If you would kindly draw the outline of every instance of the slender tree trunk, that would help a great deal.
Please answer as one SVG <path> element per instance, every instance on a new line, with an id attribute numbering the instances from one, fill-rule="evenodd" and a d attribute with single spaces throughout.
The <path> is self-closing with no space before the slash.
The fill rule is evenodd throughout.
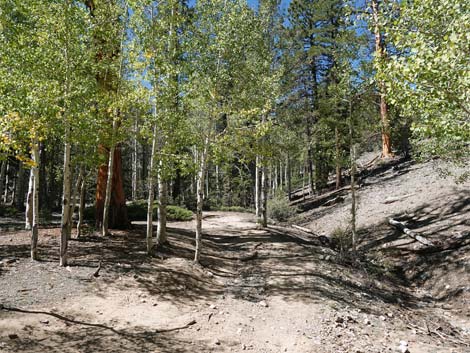
<path id="1" fill-rule="evenodd" d="M 60 266 L 67 266 L 67 260 L 68 240 L 71 238 L 69 233 L 71 229 L 70 225 L 71 199 L 71 186 L 72 182 L 71 179 L 72 175 L 71 164 L 71 154 L 70 131 L 70 126 L 68 122 L 66 122 L 65 133 L 64 160 L 63 168 L 64 172 L 63 183 L 62 210 L 61 232 L 60 245 Z"/>
<path id="2" fill-rule="evenodd" d="M 132 199 L 133 201 L 137 200 L 138 196 L 137 197 L 138 183 L 138 140 L 137 142 L 138 127 L 137 118 L 134 123 L 133 149 L 132 154 Z"/>
<path id="3" fill-rule="evenodd" d="M 380 113 L 382 129 L 382 158 L 385 158 L 393 156 L 393 153 L 391 148 L 390 125 L 388 114 L 388 107 L 386 101 L 386 88 L 384 82 L 380 81 L 378 84 L 380 95 Z M 379 0 L 372 0 L 371 2 L 372 12 L 374 20 L 375 48 L 376 57 L 380 59 L 380 60 L 384 58 L 385 54 L 384 45 L 382 35 L 380 31 L 379 24 Z"/>
<path id="4" fill-rule="evenodd" d="M 112 194 L 111 193 L 112 189 L 114 165 L 114 160 L 115 150 L 116 146 L 114 141 L 112 141 L 110 151 L 109 153 L 108 170 L 105 199 L 103 213 L 103 218 L 102 235 L 107 236 L 109 232 L 108 230 L 109 218 L 109 214 Z M 116 134 L 117 128 L 117 119 L 113 117 L 112 135 L 114 140 Z"/>
<path id="5" fill-rule="evenodd" d="M 25 170 L 22 162 L 19 162 L 19 167 L 17 179 L 15 196 L 15 206 L 19 211 L 23 211 L 24 209 L 25 196 L 24 193 L 24 178 Z"/>
<path id="6" fill-rule="evenodd" d="M 263 163 L 261 167 L 261 223 L 262 227 L 267 227 L 267 207 L 268 191 L 267 168 L 265 164 Z"/>
<path id="7" fill-rule="evenodd" d="M 1 195 L 0 196 L 4 196 L 3 197 L 3 203 L 6 204 L 7 204 L 8 200 L 9 184 L 10 180 L 9 181 L 10 164 L 8 160 L 7 159 L 7 163 L 5 177 L 5 186 L 3 192 L 3 194 Z"/>
<path id="8" fill-rule="evenodd" d="M 166 225 L 167 221 L 167 212 L 166 212 L 168 192 L 168 184 L 166 180 L 164 180 L 162 171 L 163 165 L 162 161 L 160 161 L 160 168 L 158 178 L 158 191 L 159 195 L 158 204 L 158 216 L 157 239 L 157 246 L 167 243 Z"/>
<path id="9" fill-rule="evenodd" d="M 305 163 L 303 167 L 302 180 L 302 192 L 304 202 L 306 198 L 305 188 L 306 186 L 306 179 L 307 169 Z"/>
<path id="10" fill-rule="evenodd" d="M 48 213 L 52 211 L 53 206 L 51 202 L 49 202 L 48 183 L 48 176 L 46 167 L 48 162 L 48 155 L 46 151 L 45 143 L 40 143 L 39 151 L 40 155 L 40 171 L 39 169 L 41 184 L 40 182 L 39 197 L 39 205 L 40 209 L 44 210 L 48 210 Z"/>
<path id="11" fill-rule="evenodd" d="M 8 160 L 4 160 L 1 165 L 0 172 L 0 198 L 2 194 L 3 196 L 4 189 L 6 172 Z"/>
<path id="12" fill-rule="evenodd" d="M 85 169 L 82 165 L 81 170 L 81 172 L 80 172 L 83 176 L 80 183 L 79 190 L 80 197 L 79 206 L 78 216 L 77 229 L 77 238 L 81 237 L 81 233 L 83 225 L 85 206 L 86 188 L 86 184 Z"/>
<path id="13" fill-rule="evenodd" d="M 39 153 L 39 145 L 38 141 L 34 141 L 32 148 L 32 157 L 35 164 L 32 170 L 33 177 L 32 194 L 32 211 L 31 234 L 31 260 L 38 260 L 37 252 L 38 234 L 39 212 L 39 186 L 40 182 L 39 177 L 40 158 Z"/>
<path id="14" fill-rule="evenodd" d="M 292 191 L 291 174 L 291 162 L 290 157 L 288 154 L 286 161 L 286 175 L 287 185 L 288 199 L 290 200 L 292 199 L 291 195 Z"/>
<path id="15" fill-rule="evenodd" d="M 340 139 L 338 127 L 335 127 L 335 145 L 336 165 L 336 189 L 340 189 L 342 180 L 341 161 L 341 156 Z"/>
<path id="16" fill-rule="evenodd" d="M 255 162 L 255 207 L 256 217 L 260 217 L 261 213 L 260 206 L 261 193 L 260 186 L 260 158 L 257 154 Z"/>
<path id="17" fill-rule="evenodd" d="M 199 165 L 199 169 L 197 177 L 196 186 L 197 197 L 196 212 L 196 236 L 195 253 L 194 262 L 199 263 L 201 254 L 202 242 L 202 226 L 203 206 L 204 196 L 203 198 L 204 188 L 204 181 L 206 173 L 209 144 L 210 140 L 208 135 L 205 140 L 203 150 L 200 155 Z"/>
<path id="18" fill-rule="evenodd" d="M 352 116 L 352 102 L 349 102 L 349 127 L 350 141 L 351 175 L 351 196 L 352 200 L 351 207 L 351 219 L 352 241 L 352 249 L 355 254 L 356 250 L 356 241 L 357 237 L 356 232 L 356 192 L 355 194 L 356 184 L 355 178 L 356 170 L 356 154 L 354 142 L 354 126 Z"/>
<path id="19" fill-rule="evenodd" d="M 27 201 L 26 205 L 25 218 L 25 228 L 26 230 L 30 230 L 32 229 L 33 217 L 33 204 L 34 182 L 34 170 L 32 169 L 31 168 L 30 172 L 28 188 Z"/>
<path id="20" fill-rule="evenodd" d="M 215 168 L 215 179 L 216 183 L 217 205 L 220 205 L 220 197 L 221 199 L 220 190 L 220 170 L 219 165 L 216 165 Z"/>
<path id="21" fill-rule="evenodd" d="M 154 192 L 154 180 L 155 158 L 157 146 L 157 140 L 158 136 L 157 133 L 157 127 L 155 123 L 153 130 L 152 148 L 151 153 L 147 179 L 148 187 L 147 217 L 146 240 L 147 254 L 151 254 L 153 247 L 153 239 L 152 241 L 153 233 L 153 216 Z"/>

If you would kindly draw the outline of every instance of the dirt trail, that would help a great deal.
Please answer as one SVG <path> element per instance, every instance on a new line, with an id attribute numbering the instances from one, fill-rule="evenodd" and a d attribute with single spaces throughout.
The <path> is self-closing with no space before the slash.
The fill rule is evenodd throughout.
<path id="1" fill-rule="evenodd" d="M 7 307 L 20 307 L 27 312 L 0 310 L 0 352 L 220 352 L 378 352 L 396 351 L 401 340 L 407 341 L 410 353 L 467 352 L 469 348 L 459 343 L 470 338 L 459 328 L 452 328 L 454 336 L 447 336 L 451 329 L 442 309 L 422 303 L 397 282 L 342 265 L 333 251 L 294 229 L 272 226 L 268 230 L 259 229 L 252 214 L 209 212 L 204 215 L 204 249 L 201 267 L 191 264 L 194 222 L 170 223 L 170 245 L 150 259 L 145 254 L 144 230 L 139 227 L 129 232 L 116 232 L 106 239 L 90 235 L 71 244 L 71 267 L 61 268 L 57 267 L 58 229 L 41 230 L 41 256 L 43 261 L 32 263 L 28 260 L 28 236 L 25 232 L 1 234 L 0 239 L 0 254 L 16 260 L 0 267 L 0 302 Z M 89 277 L 99 260 L 104 261 L 100 278 Z M 442 332 L 442 337 L 422 333 L 425 323 L 434 331 Z"/>

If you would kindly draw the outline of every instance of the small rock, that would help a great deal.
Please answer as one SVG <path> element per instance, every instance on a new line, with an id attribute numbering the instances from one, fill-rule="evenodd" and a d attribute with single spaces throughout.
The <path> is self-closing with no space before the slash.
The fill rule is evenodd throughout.
<path id="1" fill-rule="evenodd" d="M 220 345 L 221 344 L 220 340 L 216 338 L 214 341 L 214 345 Z"/>
<path id="2" fill-rule="evenodd" d="M 242 331 L 242 328 L 238 328 L 237 330 L 237 334 L 240 335 L 241 335 Z"/>
<path id="3" fill-rule="evenodd" d="M 13 339 L 11 340 L 16 339 L 17 339 L 20 337 L 16 334 L 10 334 L 8 335 L 9 339 Z"/>
<path id="4" fill-rule="evenodd" d="M 387 316 L 391 318 L 393 317 L 393 313 L 389 312 L 388 314 L 387 312 Z"/>
<path id="5" fill-rule="evenodd" d="M 403 340 L 399 342 L 401 343 L 400 344 L 398 348 L 398 351 L 402 353 L 410 353 L 409 349 L 408 348 L 408 342 Z"/>
<path id="6" fill-rule="evenodd" d="M 210 304 L 210 309 L 217 309 L 217 308 L 214 304 Z"/>
<path id="7" fill-rule="evenodd" d="M 381 319 L 379 320 L 386 321 L 386 317 L 382 315 L 379 317 Z"/>
<path id="8" fill-rule="evenodd" d="M 371 323 L 369 319 L 367 318 L 364 319 L 364 324 L 366 325 L 370 325 Z"/>
<path id="9" fill-rule="evenodd" d="M 155 302 L 151 305 L 153 306 L 154 306 L 154 307 L 158 305 L 159 304 Z"/>
<path id="10" fill-rule="evenodd" d="M 266 301 L 263 300 L 258 303 L 258 304 L 263 307 L 268 307 L 268 305 Z"/>
<path id="11" fill-rule="evenodd" d="M 242 350 L 246 350 L 247 348 L 248 347 L 244 344 L 242 344 L 241 347 Z"/>
<path id="12" fill-rule="evenodd" d="M 49 324 L 49 320 L 45 319 L 47 320 L 40 320 L 40 323 L 47 325 Z"/>
<path id="13" fill-rule="evenodd" d="M 345 320 L 341 317 L 337 317 L 335 321 L 337 323 L 343 323 L 344 321 Z"/>
<path id="14" fill-rule="evenodd" d="M 146 303 L 146 299 L 141 299 L 141 303 Z"/>

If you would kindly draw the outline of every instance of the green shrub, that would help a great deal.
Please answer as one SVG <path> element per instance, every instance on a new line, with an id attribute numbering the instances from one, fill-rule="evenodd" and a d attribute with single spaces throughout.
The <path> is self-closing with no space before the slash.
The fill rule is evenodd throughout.
<path id="1" fill-rule="evenodd" d="M 143 200 L 138 200 L 127 204 L 127 211 L 128 217 L 130 221 L 146 221 L 147 219 L 147 201 Z M 154 219 L 156 219 L 157 209 L 156 203 L 155 205 L 154 203 L 153 210 L 153 215 Z"/>
<path id="2" fill-rule="evenodd" d="M 147 201 L 143 200 L 137 200 L 127 204 L 127 211 L 128 217 L 130 221 L 147 221 Z M 191 211 L 185 208 L 177 206 L 169 205 L 167 208 L 167 220 L 172 221 L 187 221 L 191 220 L 193 215 Z M 95 216 L 95 206 L 85 208 L 85 219 L 90 220 L 94 220 Z M 153 217 L 156 221 L 157 217 L 158 204 L 156 201 L 153 206 Z"/>
<path id="3" fill-rule="evenodd" d="M 246 208 L 239 206 L 221 206 L 215 209 L 218 211 L 231 212 L 252 213 L 253 213 L 253 210 L 248 208 Z"/>
<path id="4" fill-rule="evenodd" d="M 297 213 L 297 209 L 295 207 L 291 206 L 287 198 L 282 196 L 276 196 L 276 197 L 268 201 L 267 209 L 268 213 L 268 217 L 277 221 L 282 222 L 286 221 Z"/>
<path id="5" fill-rule="evenodd" d="M 193 216 L 193 213 L 189 210 L 185 208 L 177 206 L 170 205 L 166 207 L 167 213 L 167 219 L 171 221 L 188 221 L 192 220 Z"/>
<path id="6" fill-rule="evenodd" d="M 352 247 L 352 234 L 350 230 L 339 227 L 338 227 L 333 230 L 333 231 L 331 235 L 331 239 L 332 245 L 343 253 L 348 251 L 353 248 Z"/>
<path id="7" fill-rule="evenodd" d="M 9 206 L 0 205 L 0 217 L 12 217 L 16 215 L 17 215 L 18 211 L 15 207 Z"/>

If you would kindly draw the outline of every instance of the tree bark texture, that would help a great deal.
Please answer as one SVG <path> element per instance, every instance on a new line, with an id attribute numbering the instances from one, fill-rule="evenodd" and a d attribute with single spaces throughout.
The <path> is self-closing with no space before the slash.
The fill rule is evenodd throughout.
<path id="1" fill-rule="evenodd" d="M 0 196 L 4 194 L 3 193 L 4 191 L 5 180 L 7 165 L 8 161 L 7 160 L 3 160 L 1 165 L 0 172 Z M 1 201 L 1 197 L 0 197 L 0 201 Z"/>
<path id="2" fill-rule="evenodd" d="M 118 144 L 114 149 L 114 155 L 112 179 L 111 197 L 109 211 L 108 227 L 112 229 L 127 229 L 129 225 L 127 214 L 126 202 L 123 185 L 122 170 L 122 155 L 120 146 Z M 106 192 L 106 188 L 108 177 L 108 164 L 104 164 L 99 167 L 98 174 L 96 192 L 96 212 L 95 216 L 97 228 L 101 228 L 103 223 L 103 215 Z M 101 153 L 110 154 L 103 146 L 100 147 Z"/>
<path id="3" fill-rule="evenodd" d="M 33 204 L 34 172 L 31 168 L 30 173 L 28 187 L 27 201 L 26 205 L 25 218 L 25 229 L 27 230 L 31 230 L 32 228 L 33 216 Z"/>
<path id="4" fill-rule="evenodd" d="M 63 174 L 64 172 L 63 181 L 62 212 L 60 245 L 60 266 L 67 266 L 67 259 L 68 241 L 70 238 L 70 232 L 71 228 L 70 223 L 71 218 L 70 214 L 71 210 L 71 186 L 72 182 L 71 177 L 72 172 L 71 167 L 71 153 L 70 132 L 70 126 L 66 124 L 64 155 Z"/>
<path id="5" fill-rule="evenodd" d="M 108 170 L 106 183 L 104 204 L 103 211 L 102 231 L 102 235 L 104 236 L 108 235 L 109 225 L 109 217 L 110 207 L 112 196 L 112 190 L 114 166 L 115 158 L 114 158 L 116 147 L 115 143 L 113 142 L 110 149 L 108 160 Z M 116 119 L 113 119 L 113 131 L 112 135 L 114 140 L 115 133 L 117 129 L 117 123 Z"/>
<path id="6" fill-rule="evenodd" d="M 39 210 L 39 191 L 40 177 L 39 168 L 40 166 L 39 143 L 34 140 L 32 150 L 32 158 L 35 164 L 32 170 L 33 177 L 32 188 L 32 211 L 31 234 L 31 260 L 38 260 L 37 250 L 38 236 Z"/>
<path id="7" fill-rule="evenodd" d="M 146 242 L 147 254 L 150 255 L 153 248 L 153 239 L 152 241 L 153 233 L 153 215 L 154 193 L 154 180 L 155 158 L 157 146 L 157 126 L 155 125 L 154 127 L 152 143 L 152 147 L 150 159 L 150 165 L 149 165 L 147 181 L 148 185 L 148 191 L 147 214 Z"/>
<path id="8" fill-rule="evenodd" d="M 385 158 L 393 156 L 393 153 L 391 147 L 390 126 L 388 114 L 388 107 L 386 101 L 386 88 L 384 82 L 380 81 L 378 84 L 380 99 L 380 113 L 382 129 L 382 157 Z M 384 58 L 385 54 L 384 45 L 382 35 L 380 31 L 379 24 L 379 0 L 372 0 L 371 3 L 372 11 L 374 22 L 375 50 L 376 56 L 380 60 Z"/>
<path id="9" fill-rule="evenodd" d="M 196 225 L 195 248 L 195 253 L 194 262 L 199 263 L 201 254 L 202 242 L 202 217 L 203 213 L 204 191 L 204 187 L 207 164 L 208 152 L 210 140 L 207 136 L 204 143 L 203 151 L 200 153 L 199 168 L 197 176 L 196 187 L 197 198 L 196 211 Z"/>

